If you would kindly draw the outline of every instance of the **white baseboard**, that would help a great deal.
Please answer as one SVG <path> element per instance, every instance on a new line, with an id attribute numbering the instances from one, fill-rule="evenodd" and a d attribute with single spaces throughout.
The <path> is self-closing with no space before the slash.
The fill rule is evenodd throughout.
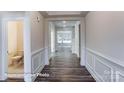
<path id="1" fill-rule="evenodd" d="M 86 67 L 89 72 L 95 80 L 97 82 L 104 82 L 99 78 L 98 77 L 94 71 L 89 67 L 91 66 L 86 65 Z"/>
<path id="2" fill-rule="evenodd" d="M 40 72 L 41 72 L 45 65 L 46 60 L 46 56 L 45 58 L 46 54 L 45 56 L 46 50 L 47 49 L 43 48 L 38 50 L 37 50 L 32 53 L 32 68 L 31 81 L 34 81 L 37 77 Z"/>
<path id="3" fill-rule="evenodd" d="M 122 62 L 117 59 L 107 56 L 104 55 L 100 53 L 90 49 L 87 49 L 86 58 L 86 59 L 90 59 L 90 60 L 86 60 L 86 67 L 87 69 L 93 77 L 97 82 L 117 82 L 114 80 L 117 80 L 116 73 L 118 71 L 122 72 L 124 75 L 124 64 L 122 65 L 121 66 Z M 91 58 L 89 57 L 89 53 L 92 57 Z M 124 78 L 120 77 L 122 78 L 121 81 L 123 81 L 124 79 Z M 93 65 L 91 64 L 92 62 L 93 64 Z"/>
<path id="4" fill-rule="evenodd" d="M 36 72 L 39 73 L 42 71 L 45 65 L 43 66 L 39 66 Z M 32 82 L 35 81 L 36 77 L 37 79 L 37 75 L 38 74 L 32 76 Z"/>

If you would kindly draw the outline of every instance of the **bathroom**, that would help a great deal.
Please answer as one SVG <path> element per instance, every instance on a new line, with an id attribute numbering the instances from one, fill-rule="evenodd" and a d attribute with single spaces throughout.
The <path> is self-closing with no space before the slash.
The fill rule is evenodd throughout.
<path id="1" fill-rule="evenodd" d="M 8 21 L 7 24 L 7 37 L 8 41 L 7 39 L 8 43 L 7 41 L 8 45 L 8 52 L 7 50 L 8 56 L 8 68 L 7 72 L 8 78 L 23 78 L 24 76 L 23 77 L 24 69 L 24 57 L 23 44 L 24 46 L 23 41 L 23 34 L 24 26 L 23 28 L 24 23 L 23 25 L 24 22 L 21 20 L 13 20 L 15 21 L 11 20 L 13 21 Z"/>

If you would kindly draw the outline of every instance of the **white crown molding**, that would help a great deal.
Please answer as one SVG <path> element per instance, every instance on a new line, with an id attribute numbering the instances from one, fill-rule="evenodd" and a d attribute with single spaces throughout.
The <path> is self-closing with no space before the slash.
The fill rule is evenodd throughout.
<path id="1" fill-rule="evenodd" d="M 71 12 L 73 12 L 73 11 L 66 11 L 66 12 L 70 12 L 70 14 L 69 13 L 64 13 L 64 11 L 62 11 L 63 13 L 58 13 L 58 14 L 54 12 L 60 12 L 60 11 L 50 11 L 51 13 L 49 13 L 49 11 L 39 11 L 44 17 L 46 17 L 46 18 L 70 17 L 71 16 L 71 17 L 85 17 L 88 14 L 88 11 L 81 11 L 78 13 L 78 10 L 76 14 L 76 11 L 74 11 L 74 13 L 71 13 Z M 51 14 L 53 12 L 53 14 Z M 55 14 L 54 14 L 55 13 Z"/>

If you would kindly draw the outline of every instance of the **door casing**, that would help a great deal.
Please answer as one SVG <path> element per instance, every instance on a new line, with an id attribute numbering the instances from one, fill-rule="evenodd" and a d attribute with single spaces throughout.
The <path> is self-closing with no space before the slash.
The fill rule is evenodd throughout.
<path id="1" fill-rule="evenodd" d="M 8 64 L 7 56 L 8 58 L 7 49 L 8 51 L 7 39 L 7 22 L 10 21 L 15 21 L 22 20 L 24 22 L 24 26 L 22 27 L 24 27 L 23 32 L 23 45 L 24 51 L 23 49 L 24 53 L 24 81 L 31 81 L 31 77 L 28 77 L 30 76 L 26 74 L 30 73 L 31 67 L 31 52 L 30 48 L 31 50 L 30 41 L 30 25 L 28 24 L 29 22 L 29 18 L 28 18 L 24 16 L 22 17 L 15 16 L 13 17 L 8 17 L 2 18 L 2 76 L 1 80 L 6 80 L 8 77 L 7 72 L 6 74 L 8 65 L 7 62 Z"/>
<path id="2" fill-rule="evenodd" d="M 80 51 L 79 49 L 80 59 L 80 64 L 83 66 L 87 65 L 86 64 L 86 37 L 85 39 L 86 35 L 85 30 L 86 29 L 85 24 L 85 18 L 83 17 L 61 17 L 59 18 L 48 18 L 45 20 L 47 24 L 52 21 L 66 21 L 64 20 L 69 21 L 80 21 L 80 32 L 78 33 L 80 33 L 79 37 L 79 41 L 80 45 L 79 47 Z M 50 34 L 49 30 L 48 29 L 48 34 Z M 46 30 L 48 27 L 50 26 L 46 26 Z M 49 43 L 50 46 L 50 41 L 48 41 Z"/>

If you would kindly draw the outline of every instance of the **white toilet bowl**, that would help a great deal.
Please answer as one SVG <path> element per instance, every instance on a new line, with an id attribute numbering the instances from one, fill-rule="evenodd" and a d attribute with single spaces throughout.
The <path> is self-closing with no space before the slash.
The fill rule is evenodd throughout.
<path id="1" fill-rule="evenodd" d="M 11 57 L 12 63 L 12 64 L 17 63 L 18 63 L 18 62 L 22 56 L 13 56 L 15 57 Z"/>

